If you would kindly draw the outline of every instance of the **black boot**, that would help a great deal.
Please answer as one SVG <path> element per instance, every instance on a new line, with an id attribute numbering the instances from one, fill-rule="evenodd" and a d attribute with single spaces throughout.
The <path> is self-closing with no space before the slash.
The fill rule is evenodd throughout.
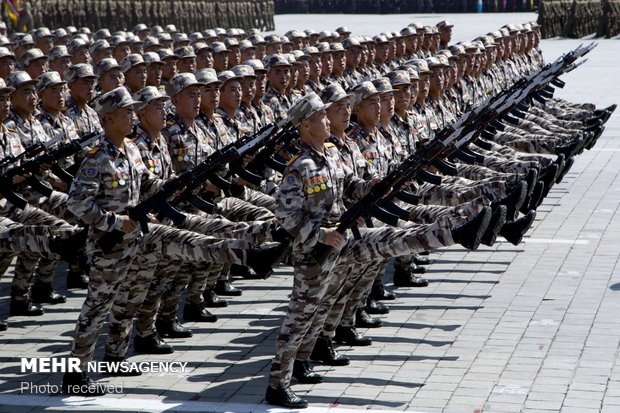
<path id="1" fill-rule="evenodd" d="M 554 184 L 558 170 L 557 164 L 552 164 L 545 168 L 544 172 L 540 174 L 540 179 L 544 184 L 545 187 L 543 193 L 543 198 L 545 198 Z"/>
<path id="2" fill-rule="evenodd" d="M 184 307 L 183 315 L 184 321 L 203 322 L 217 322 L 217 316 L 209 312 L 206 307 L 203 303 L 186 303 Z"/>
<path id="3" fill-rule="evenodd" d="M 334 341 L 340 344 L 345 344 L 351 346 L 368 346 L 372 344 L 372 339 L 363 335 L 363 334 L 358 332 L 355 327 L 348 327 L 338 326 L 333 341 Z"/>
<path id="4" fill-rule="evenodd" d="M 107 364 L 106 371 L 102 373 L 107 376 L 127 377 L 138 376 L 142 374 L 139 370 L 132 370 L 124 371 L 119 368 L 119 363 L 123 362 L 125 357 L 116 357 L 110 356 L 106 354 L 103 359 L 103 362 Z"/>
<path id="5" fill-rule="evenodd" d="M 392 291 L 387 290 L 382 282 L 375 282 L 372 287 L 371 294 L 372 298 L 376 300 L 395 300 L 396 296 Z"/>
<path id="6" fill-rule="evenodd" d="M 86 243 L 88 232 L 88 228 L 82 228 L 71 235 L 67 237 L 60 237 L 60 236 L 52 238 L 49 242 L 51 252 L 60 256 L 62 260 L 69 262 L 73 261 L 77 252 L 83 249 Z"/>
<path id="7" fill-rule="evenodd" d="M 225 280 L 219 279 L 217 282 L 213 290 L 216 294 L 224 296 L 242 296 L 242 291 L 232 286 L 231 282 L 229 280 Z"/>
<path id="8" fill-rule="evenodd" d="M 511 189 L 507 195 L 491 204 L 493 207 L 499 204 L 507 206 L 507 219 L 510 220 L 516 219 L 519 210 L 523 204 L 527 196 L 529 188 L 527 187 L 527 183 L 524 181 L 520 181 Z"/>
<path id="9" fill-rule="evenodd" d="M 37 281 L 32 285 L 31 292 L 31 298 L 33 302 L 38 303 L 46 303 L 51 304 L 66 303 L 66 296 L 63 295 L 56 292 L 51 284 L 44 283 Z"/>
<path id="10" fill-rule="evenodd" d="M 247 258 L 247 263 L 256 273 L 260 278 L 267 279 L 273 271 L 273 267 L 277 265 L 282 258 L 290 251 L 290 242 L 284 242 L 271 247 L 261 248 L 253 248 L 248 251 Z"/>
<path id="11" fill-rule="evenodd" d="M 569 158 L 574 156 L 580 151 L 585 141 L 581 138 L 577 138 L 567 143 L 562 145 L 556 146 L 556 154 L 564 154 L 565 158 Z"/>
<path id="12" fill-rule="evenodd" d="M 162 340 L 156 332 L 145 337 L 141 337 L 136 335 L 134 339 L 134 352 L 142 354 L 170 354 L 174 352 L 173 347 Z"/>
<path id="13" fill-rule="evenodd" d="M 374 299 L 369 296 L 366 302 L 366 306 L 365 308 L 367 313 L 370 314 L 374 314 L 378 315 L 387 314 L 389 313 L 389 308 L 382 303 Z"/>
<path id="14" fill-rule="evenodd" d="M 372 317 L 366 312 L 364 308 L 358 308 L 356 312 L 356 317 L 355 326 L 361 328 L 380 328 L 383 324 L 382 320 Z"/>
<path id="15" fill-rule="evenodd" d="M 323 378 L 320 374 L 313 371 L 308 361 L 306 360 L 304 361 L 295 359 L 294 363 L 292 376 L 296 378 L 300 383 L 305 384 L 315 384 L 323 382 Z"/>
<path id="16" fill-rule="evenodd" d="M 207 288 L 203 293 L 204 305 L 209 308 L 219 308 L 228 306 L 228 302 L 217 295 L 213 289 Z"/>
<path id="17" fill-rule="evenodd" d="M 69 271 L 67 274 L 67 289 L 85 289 L 88 287 L 89 277 L 81 271 Z"/>
<path id="18" fill-rule="evenodd" d="M 299 409 L 308 407 L 308 402 L 298 396 L 291 390 L 289 386 L 282 387 L 282 386 L 275 388 L 271 386 L 268 386 L 265 397 L 266 402 L 270 404 L 279 406 L 284 407 L 290 409 Z"/>
<path id="19" fill-rule="evenodd" d="M 560 171 L 557 178 L 556 179 L 556 183 L 560 183 L 571 168 L 573 166 L 574 162 L 574 158 L 566 158 L 564 168 Z"/>
<path id="20" fill-rule="evenodd" d="M 414 253 L 413 263 L 417 265 L 423 266 L 424 265 L 430 265 L 432 262 L 430 258 L 423 256 L 418 253 L 416 253 L 415 255 Z"/>
<path id="21" fill-rule="evenodd" d="M 536 210 L 542 202 L 544 198 L 545 184 L 539 180 L 535 185 L 533 190 L 528 198 L 527 197 L 520 209 L 520 213 L 526 214 L 532 209 Z"/>
<path id="22" fill-rule="evenodd" d="M 99 386 L 88 376 L 86 372 L 68 372 L 63 375 L 62 386 L 64 393 L 78 396 L 91 397 L 100 396 L 106 394 L 105 385 Z"/>
<path id="23" fill-rule="evenodd" d="M 415 275 L 411 267 L 395 266 L 394 274 L 393 278 L 394 286 L 399 287 L 424 287 L 428 286 L 428 280 L 424 278 L 419 277 Z"/>
<path id="24" fill-rule="evenodd" d="M 0 332 L 5 331 L 8 329 L 8 323 L 6 321 L 2 320 L 0 320 Z"/>
<path id="25" fill-rule="evenodd" d="M 492 209 L 489 207 L 484 207 L 482 211 L 476 215 L 473 219 L 466 223 L 451 230 L 452 236 L 455 242 L 460 244 L 466 248 L 472 250 L 477 249 L 480 243 L 480 241 L 490 222 L 492 215 Z"/>
<path id="26" fill-rule="evenodd" d="M 532 210 L 529 213 L 515 221 L 508 222 L 501 228 L 500 234 L 507 240 L 514 245 L 518 245 L 521 241 L 523 236 L 531 226 L 536 216 L 536 212 Z"/>
<path id="27" fill-rule="evenodd" d="M 164 338 L 187 338 L 192 337 L 193 334 L 191 330 L 183 327 L 176 317 L 172 320 L 156 320 L 156 328 L 158 335 Z"/>
<path id="28" fill-rule="evenodd" d="M 253 270 L 248 267 L 240 265 L 234 264 L 231 267 L 230 271 L 230 275 L 236 277 L 240 277 L 246 279 L 261 279 Z"/>
<path id="29" fill-rule="evenodd" d="M 18 300 L 12 299 L 10 303 L 10 316 L 39 316 L 44 314 L 43 308 L 32 304 L 31 300 Z"/>
<path id="30" fill-rule="evenodd" d="M 492 216 L 490 222 L 481 239 L 481 243 L 488 246 L 492 246 L 495 242 L 495 241 L 500 230 L 506 221 L 507 208 L 503 205 L 499 205 L 492 211 Z"/>
<path id="31" fill-rule="evenodd" d="M 350 359 L 340 354 L 334 349 L 333 344 L 331 338 L 319 337 L 316 342 L 314 347 L 310 358 L 314 361 L 322 362 L 324 364 L 332 366 L 344 366 L 350 364 Z"/>

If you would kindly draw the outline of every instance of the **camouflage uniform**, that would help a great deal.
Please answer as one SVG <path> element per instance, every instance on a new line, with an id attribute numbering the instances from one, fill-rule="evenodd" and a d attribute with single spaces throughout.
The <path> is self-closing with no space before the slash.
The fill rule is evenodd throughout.
<path id="1" fill-rule="evenodd" d="M 435 225 L 418 232 L 388 228 L 370 229 L 364 230 L 362 240 L 356 241 L 351 237 L 347 238 L 342 248 L 334 250 L 322 266 L 316 264 L 308 254 L 316 243 L 320 242 L 324 233 L 321 228 L 334 227 L 344 209 L 342 202 L 343 193 L 355 198 L 368 190 L 368 183 L 344 174 L 342 168 L 338 169 L 328 158 L 302 143 L 300 154 L 288 166 L 276 197 L 278 204 L 277 215 L 284 228 L 295 237 L 293 262 L 294 266 L 294 288 L 288 310 L 278 336 L 276 355 L 273 361 L 269 381 L 271 386 L 287 386 L 290 381 L 294 359 L 307 360 L 319 332 L 335 298 L 324 296 L 332 282 L 341 283 L 341 277 L 335 277 L 333 270 L 337 263 L 347 265 L 356 262 L 409 254 L 416 249 L 423 250 L 453 244 L 450 231 Z"/>
<path id="2" fill-rule="evenodd" d="M 124 236 L 123 240 L 108 253 L 102 251 L 97 241 L 108 232 L 121 229 L 123 221 L 119 218 L 128 208 L 137 205 L 141 188 L 148 192 L 156 191 L 163 181 L 154 178 L 143 163 L 138 149 L 127 139 L 124 145 L 124 152 L 103 138 L 98 146 L 91 150 L 82 164 L 71 187 L 68 202 L 69 209 L 90 226 L 87 244 L 90 268 L 90 280 L 86 299 L 76 326 L 72 356 L 80 358 L 83 367 L 92 358 L 97 338 L 132 261 L 139 255 L 158 261 L 163 258 L 168 259 L 206 261 L 230 261 L 241 264 L 245 261 L 245 242 L 220 240 L 162 225 L 150 224 L 148 234 L 142 234 L 139 228 Z M 117 95 L 123 95 L 112 91 L 115 104 L 124 103 Z"/>
<path id="3" fill-rule="evenodd" d="M 97 132 L 101 131 L 101 125 L 98 116 L 94 109 L 87 105 L 82 109 L 70 96 L 66 103 L 67 110 L 63 113 L 73 121 L 78 134 L 83 135 L 93 132 Z"/>

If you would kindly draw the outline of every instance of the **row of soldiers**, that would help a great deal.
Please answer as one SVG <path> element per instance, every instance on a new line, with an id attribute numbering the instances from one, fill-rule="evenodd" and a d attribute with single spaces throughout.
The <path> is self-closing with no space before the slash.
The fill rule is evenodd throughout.
<path id="1" fill-rule="evenodd" d="M 397 257 L 395 286 L 420 287 L 429 283 L 417 276 L 416 264 L 426 260 L 414 254 L 456 243 L 474 250 L 481 242 L 491 246 L 499 235 L 517 245 L 535 218 L 535 210 L 554 183 L 560 180 L 572 165 L 574 155 L 594 145 L 614 107 L 596 111 L 594 107 L 553 100 L 544 107 L 532 105 L 524 120 L 487 132 L 475 150 L 479 155 L 479 165 L 458 164 L 458 176 L 442 176 L 442 184 L 412 183 L 409 189 L 420 197 L 420 206 L 401 205 L 409 211 L 407 222 L 395 229 L 374 220 L 360 243 L 333 230 L 343 210 L 409 154 L 461 114 L 542 65 L 537 24 L 509 25 L 470 42 L 450 45 L 452 25 L 445 20 L 432 27 L 414 23 L 398 32 L 387 32 L 374 36 L 354 36 L 343 26 L 333 32 L 289 31 L 286 36 L 249 34 L 240 29 L 214 30 L 185 34 L 173 28 L 136 26 L 133 32 L 120 32 L 39 28 L 31 34 L 0 38 L 1 110 L 3 153 L 15 157 L 37 142 L 51 146 L 93 133 L 101 133 L 98 144 L 77 159 L 60 160 L 63 167 L 76 170 L 70 186 L 44 165 L 35 175 L 55 188 L 48 197 L 33 190 L 24 174 L 11 175 L 15 188 L 29 203 L 22 209 L 3 198 L 0 248 L 19 254 L 11 292 L 11 315 L 41 316 L 44 310 L 31 302 L 56 303 L 67 299 L 52 288 L 50 275 L 61 258 L 72 262 L 71 287 L 87 287 L 87 295 L 77 323 L 71 355 L 85 364 L 92 359 L 97 339 L 107 317 L 111 321 L 104 361 L 113 364 L 126 358 L 134 317 L 136 322 L 135 352 L 164 355 L 175 350 L 161 338 L 189 338 L 193 333 L 176 318 L 184 289 L 189 289 L 182 313 L 184 321 L 213 322 L 217 317 L 207 309 L 227 305 L 220 295 L 236 296 L 242 292 L 231 284 L 230 273 L 265 278 L 292 242 L 295 285 L 271 372 L 267 401 L 291 408 L 306 405 L 288 387 L 292 376 L 305 383 L 323 380 L 310 369 L 309 358 L 331 365 L 349 364 L 349 360 L 335 351 L 333 342 L 356 346 L 373 344 L 355 327 L 381 327 L 381 320 L 370 316 L 390 311 L 381 301 L 396 298 L 381 282 L 389 257 Z M 286 118 L 298 131 L 301 140 L 281 149 L 277 157 L 290 160 L 284 173 L 263 167 L 261 185 L 251 185 L 226 168 L 220 176 L 234 182 L 226 192 L 207 181 L 197 192 L 215 205 L 208 214 L 191 204 L 179 203 L 187 217 L 178 228 L 166 219 L 144 231 L 127 214 L 129 208 L 162 188 L 166 181 L 198 165 L 219 148 Z M 93 396 L 99 392 L 86 373 L 69 373 L 62 379 L 66 389 Z M 336 248 L 325 266 L 313 263 L 307 254 L 318 242 Z M 108 249 L 100 241 L 110 233 L 124 233 L 121 241 Z M 80 244 L 89 267 L 89 279 L 81 271 Z"/>
<path id="2" fill-rule="evenodd" d="M 620 2 L 613 0 L 543 0 L 540 5 L 538 11 L 538 21 L 540 25 L 543 38 L 548 38 L 560 36 L 578 38 L 594 34 L 600 37 L 610 38 L 620 34 L 620 28 L 618 21 L 620 10 Z"/>
<path id="3" fill-rule="evenodd" d="M 31 16 L 27 26 L 35 27 L 44 23 L 52 27 L 62 27 L 73 25 L 91 27 L 107 27 L 113 30 L 120 30 L 141 23 L 151 26 L 171 23 L 188 32 L 194 28 L 209 27 L 223 27 L 258 28 L 264 31 L 274 30 L 274 0 L 255 0 L 251 1 L 233 0 L 199 0 L 185 1 L 182 8 L 175 2 L 160 0 L 126 1 L 93 0 L 33 0 L 26 6 Z"/>
<path id="4" fill-rule="evenodd" d="M 384 0 L 380 1 L 371 0 L 275 0 L 275 14 L 341 13 L 374 14 L 432 13 L 463 13 L 486 12 L 522 12 L 535 10 L 539 1 L 515 0 L 485 0 L 481 1 L 471 0 Z"/>

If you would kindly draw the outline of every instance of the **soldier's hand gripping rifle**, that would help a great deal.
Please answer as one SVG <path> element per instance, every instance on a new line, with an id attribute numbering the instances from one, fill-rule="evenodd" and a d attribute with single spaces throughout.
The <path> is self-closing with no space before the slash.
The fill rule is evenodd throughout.
<path id="1" fill-rule="evenodd" d="M 64 175 L 70 175 L 72 181 L 72 176 L 58 165 L 57 161 L 61 160 L 79 153 L 83 149 L 90 146 L 102 136 L 102 132 L 92 132 L 76 140 L 66 143 L 60 145 L 54 149 L 47 149 L 57 142 L 46 142 L 42 144 L 36 144 L 26 150 L 16 158 L 22 159 L 28 157 L 36 156 L 18 165 L 5 171 L 0 178 L 0 193 L 11 203 L 21 209 L 24 209 L 29 202 L 16 192 L 12 184 L 14 176 L 26 176 L 25 182 L 35 191 L 45 196 L 51 196 L 53 188 L 46 183 L 39 180 L 35 175 L 40 172 L 41 168 L 45 165 L 51 165 L 52 171 L 64 180 L 68 178 Z"/>
<path id="2" fill-rule="evenodd" d="M 187 217 L 175 207 L 182 202 L 191 202 L 194 197 L 193 191 L 199 188 L 226 165 L 254 152 L 270 134 L 266 130 L 256 135 L 244 138 L 230 144 L 208 156 L 204 161 L 179 176 L 164 183 L 160 190 L 135 206 L 127 210 L 127 215 L 133 220 L 138 222 L 143 233 L 149 233 L 148 224 L 150 220 L 149 214 L 156 213 L 158 219 L 168 218 L 176 225 L 181 225 Z M 116 245 L 122 241 L 125 232 L 118 230 L 114 230 L 100 237 L 98 244 L 104 253 L 108 253 Z M 172 199 L 178 191 L 184 191 L 177 197 Z"/>

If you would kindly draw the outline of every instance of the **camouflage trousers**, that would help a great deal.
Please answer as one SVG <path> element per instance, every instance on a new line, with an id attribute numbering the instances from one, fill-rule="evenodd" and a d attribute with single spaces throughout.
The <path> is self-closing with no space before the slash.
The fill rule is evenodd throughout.
<path id="1" fill-rule="evenodd" d="M 420 203 L 425 204 L 452 206 L 456 206 L 464 202 L 471 201 L 482 196 L 486 197 L 493 200 L 502 197 L 506 194 L 507 186 L 506 182 L 501 181 L 493 182 L 476 182 L 458 177 L 442 176 L 443 183 L 439 186 L 426 183 L 419 186 L 417 194 L 420 196 Z"/>
<path id="2" fill-rule="evenodd" d="M 476 152 L 484 156 L 484 161 L 483 165 L 490 169 L 505 173 L 518 175 L 520 179 L 526 176 L 530 169 L 539 167 L 540 163 L 538 160 L 527 160 L 519 158 L 515 156 L 506 156 L 500 153 L 491 151 L 485 151 L 479 148 L 476 148 Z"/>
<path id="3" fill-rule="evenodd" d="M 482 182 L 505 181 L 512 185 L 522 178 L 517 174 L 501 172 L 492 169 L 485 166 L 477 165 L 472 165 L 457 163 L 458 172 L 458 176 L 474 181 Z"/>
<path id="4" fill-rule="evenodd" d="M 215 263 L 191 262 L 167 259 L 157 261 L 139 256 L 131 263 L 128 276 L 121 287 L 121 291 L 128 291 L 128 294 L 118 294 L 112 307 L 112 314 L 110 320 L 110 331 L 106 348 L 106 354 L 116 357 L 122 357 L 126 353 L 131 331 L 131 320 L 137 313 L 136 329 L 139 336 L 147 336 L 155 331 L 155 323 L 163 295 L 166 294 L 162 311 L 162 319 L 175 319 L 182 294 L 191 278 L 187 302 L 198 303 L 203 301 L 202 293 L 210 275 L 214 285 L 223 267 L 222 262 Z M 219 218 L 214 219 L 192 214 L 186 214 L 186 219 L 180 228 L 202 234 L 229 239 L 241 239 L 257 244 L 270 239 L 270 229 L 273 225 L 273 221 L 255 221 L 251 223 L 235 223 Z"/>
<path id="5" fill-rule="evenodd" d="M 247 259 L 248 242 L 236 240 L 221 240 L 192 232 L 157 224 L 149 224 L 149 232 L 142 235 L 138 229 L 128 235 L 107 254 L 103 253 L 95 241 L 104 233 L 91 231 L 87 245 L 87 253 L 89 254 L 90 278 L 87 295 L 75 328 L 72 356 L 80 359 L 82 368 L 92 359 L 97 339 L 107 317 L 118 296 L 118 302 L 128 302 L 130 293 L 135 293 L 126 289 L 121 290 L 131 264 L 136 259 L 147 259 L 157 263 L 160 259 L 207 262 L 231 262 L 243 265 Z M 145 294 L 151 279 L 140 291 Z M 133 313 L 126 324 L 130 330 Z M 141 303 L 144 298 L 134 300 Z"/>
<path id="6" fill-rule="evenodd" d="M 61 228 L 39 225 L 24 225 L 0 216 L 0 253 L 3 256 L 11 256 L 15 253 L 25 252 L 55 260 L 61 259 L 55 253 L 51 251 L 50 244 L 51 239 L 58 236 L 65 237 L 73 234 L 77 229 L 66 227 Z"/>
<path id="7" fill-rule="evenodd" d="M 27 300 L 29 296 L 29 288 L 37 265 L 42 265 L 43 267 L 40 273 L 39 282 L 52 283 L 57 261 L 52 258 L 41 257 L 40 255 L 35 253 L 23 252 L 18 255 L 11 287 L 11 298 L 17 300 Z M 51 226 L 53 228 L 76 229 L 72 225 L 46 212 L 41 209 L 28 204 L 24 209 L 20 209 L 5 200 L 0 213 L 0 215 L 18 223 L 33 225 Z M 12 259 L 12 257 L 4 257 L 2 264 L 2 271 L 5 272 Z"/>
<path id="8" fill-rule="evenodd" d="M 264 208 L 272 212 L 275 210 L 275 198 L 262 192 L 246 187 L 242 199 L 245 201 L 255 206 L 259 207 Z"/>
<path id="9" fill-rule="evenodd" d="M 436 223 L 431 225 L 419 225 L 415 229 L 405 230 L 392 227 L 361 229 L 362 240 L 356 240 L 348 236 L 341 250 L 333 251 L 322 266 L 318 265 L 306 254 L 295 254 L 293 259 L 294 269 L 294 284 L 287 312 L 277 338 L 276 351 L 269 378 L 269 385 L 276 387 L 280 385 L 287 386 L 291 379 L 294 359 L 304 360 L 308 359 L 327 316 L 344 285 L 344 277 L 338 274 L 354 263 L 374 261 L 450 245 L 454 242 L 450 230 Z M 334 291 L 333 295 L 328 296 L 328 290 Z"/>
<path id="10" fill-rule="evenodd" d="M 492 146 L 489 151 L 481 148 L 476 148 L 476 151 L 484 155 L 489 154 L 497 154 L 512 159 L 516 159 L 525 162 L 537 162 L 544 166 L 550 165 L 554 160 L 541 154 L 521 152 L 508 146 L 491 141 L 484 140 L 482 141 Z"/>
<path id="11" fill-rule="evenodd" d="M 536 107 L 531 107 L 527 113 L 525 119 L 532 122 L 539 124 L 549 130 L 553 128 L 560 128 L 577 131 L 581 129 L 584 126 L 582 121 L 576 120 L 567 120 L 561 119 L 550 114 Z"/>

